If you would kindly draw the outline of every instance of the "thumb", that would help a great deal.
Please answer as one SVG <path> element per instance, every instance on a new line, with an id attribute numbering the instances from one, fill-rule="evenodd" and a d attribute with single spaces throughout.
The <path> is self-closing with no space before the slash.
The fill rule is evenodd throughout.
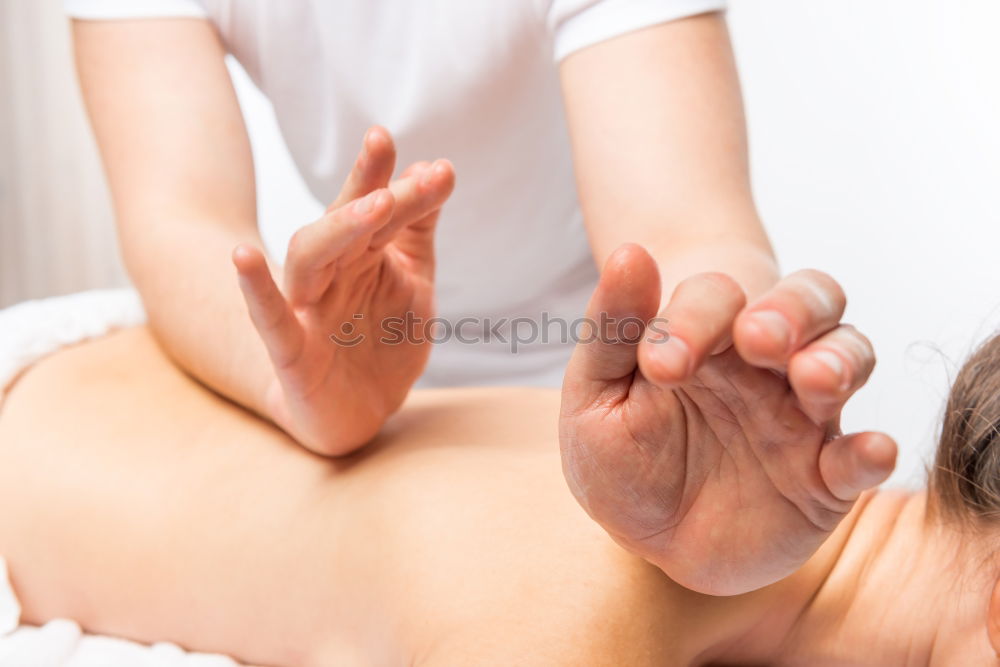
<path id="1" fill-rule="evenodd" d="M 239 283 L 253 324 L 260 336 L 274 365 L 279 368 L 286 366 L 300 355 L 304 340 L 304 332 L 291 307 L 276 285 L 263 253 L 258 249 L 247 244 L 239 244 L 232 253 L 232 260 L 238 271 Z"/>
<path id="2" fill-rule="evenodd" d="M 564 390 L 579 388 L 588 393 L 599 390 L 604 383 L 620 379 L 632 373 L 637 368 L 637 347 L 644 335 L 647 322 L 655 316 L 659 305 L 661 288 L 659 274 L 656 263 L 646 250 L 637 244 L 621 245 L 606 261 L 599 283 L 588 305 L 585 324 L 579 331 L 580 338 L 575 349 L 564 380 Z"/>
<path id="3" fill-rule="evenodd" d="M 824 444 L 819 456 L 819 468 L 821 476 L 831 493 L 840 500 L 855 501 L 862 492 L 885 481 L 894 470 L 897 453 L 897 444 L 886 434 L 874 432 L 865 432 L 843 436 Z"/>

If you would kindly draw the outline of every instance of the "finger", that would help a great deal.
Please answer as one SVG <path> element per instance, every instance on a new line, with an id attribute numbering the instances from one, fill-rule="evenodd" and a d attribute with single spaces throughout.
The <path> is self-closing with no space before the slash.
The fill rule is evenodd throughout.
<path id="1" fill-rule="evenodd" d="M 660 299 L 660 280 L 656 263 L 646 250 L 636 244 L 626 244 L 615 250 L 606 262 L 597 287 L 588 305 L 585 323 L 579 332 L 580 339 L 575 349 L 564 379 L 564 391 L 582 389 L 585 395 L 591 394 L 590 389 L 599 389 L 604 383 L 620 379 L 633 373 L 637 365 L 636 348 L 645 331 L 645 324 L 655 315 Z"/>
<path id="2" fill-rule="evenodd" d="M 818 336 L 836 327 L 846 307 L 846 298 L 838 283 L 826 274 L 813 270 L 804 270 L 789 275 L 764 295 L 746 308 L 738 317 L 734 330 L 734 343 L 741 357 L 755 366 L 784 370 L 791 355 Z"/>
<path id="3" fill-rule="evenodd" d="M 449 160 L 441 159 L 422 169 L 415 169 L 411 176 L 394 181 L 390 186 L 396 201 L 396 205 L 391 222 L 376 233 L 370 244 L 372 248 L 379 248 L 390 242 L 401 229 L 425 220 L 442 207 L 453 191 L 455 183 L 454 169 Z"/>
<path id="4" fill-rule="evenodd" d="M 707 356 L 728 347 L 734 320 L 747 301 L 743 290 L 731 277 L 721 273 L 703 273 L 688 278 L 678 284 L 658 320 L 666 329 L 667 335 L 661 338 L 652 337 L 642 343 L 639 350 L 639 366 L 644 376 L 662 387 L 682 382 L 692 376 Z"/>
<path id="5" fill-rule="evenodd" d="M 434 246 L 436 224 L 440 215 L 440 208 L 429 215 L 402 229 L 391 241 L 392 245 L 409 259 L 412 270 L 429 279 L 433 279 L 435 263 Z"/>
<path id="6" fill-rule="evenodd" d="M 328 288 L 333 277 L 331 267 L 336 260 L 350 253 L 352 246 L 362 243 L 366 245 L 371 236 L 391 220 L 395 206 L 393 196 L 389 189 L 381 189 L 326 214 L 318 221 L 299 229 L 290 240 L 285 265 L 285 286 L 289 301 L 296 306 L 316 302 Z"/>
<path id="7" fill-rule="evenodd" d="M 850 501 L 856 500 L 863 491 L 872 488 L 885 481 L 891 474 L 895 466 L 897 451 L 896 442 L 886 434 L 874 432 L 867 432 L 843 436 L 824 445 L 820 453 L 819 466 L 821 476 L 832 495 L 841 500 Z"/>
<path id="8" fill-rule="evenodd" d="M 433 280 L 434 266 L 434 233 L 437 221 L 440 215 L 440 208 L 423 218 L 408 225 L 399 231 L 391 240 L 394 246 L 407 256 L 413 263 L 414 270 Z M 401 173 L 401 178 L 415 177 L 431 166 L 431 162 L 421 161 L 410 165 Z"/>
<path id="9" fill-rule="evenodd" d="M 866 383 L 875 366 L 875 355 L 870 341 L 851 325 L 841 325 L 808 345 L 793 356 L 788 364 L 788 379 L 804 411 L 818 424 L 825 422 L 835 417 L 849 398 Z"/>
<path id="10" fill-rule="evenodd" d="M 350 202 L 366 195 L 373 191 L 387 186 L 395 169 L 396 151 L 392 137 L 386 129 L 379 126 L 373 126 L 366 132 L 360 153 L 348 178 L 334 202 L 327 208 L 328 212 L 338 209 Z"/>
<path id="11" fill-rule="evenodd" d="M 298 321 L 275 284 L 263 254 L 256 248 L 242 243 L 233 250 L 232 260 L 238 271 L 240 287 L 243 293 L 252 322 L 262 339 L 276 368 L 283 368 L 292 363 L 299 355 L 303 341 L 303 333 Z"/>

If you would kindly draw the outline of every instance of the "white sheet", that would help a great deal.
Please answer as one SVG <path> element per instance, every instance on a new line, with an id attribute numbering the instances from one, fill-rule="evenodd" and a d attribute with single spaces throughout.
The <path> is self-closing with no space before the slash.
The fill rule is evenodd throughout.
<path id="1" fill-rule="evenodd" d="M 85 634 L 73 620 L 54 620 L 41 627 L 20 624 L 20 606 L 8 578 L 5 560 L 0 556 L 0 667 L 235 667 L 238 663 L 225 656 L 185 652 L 174 644 L 160 643 L 148 646 L 116 638 Z M 28 366 L 61 347 L 104 335 L 115 329 L 142 324 L 146 319 L 138 294 L 130 289 L 92 291 L 66 296 L 27 302 L 0 311 L 0 403 L 9 384 Z"/>

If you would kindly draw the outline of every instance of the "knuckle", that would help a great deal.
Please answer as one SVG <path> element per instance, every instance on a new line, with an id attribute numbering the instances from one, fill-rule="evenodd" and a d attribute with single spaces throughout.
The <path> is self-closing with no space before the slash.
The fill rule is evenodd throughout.
<path id="1" fill-rule="evenodd" d="M 864 380 L 870 375 L 875 366 L 876 360 L 873 347 L 867 337 L 862 334 L 854 327 L 850 325 L 843 325 L 827 338 L 829 345 L 836 349 L 838 353 L 850 362 L 851 373 L 856 380 Z"/>
<path id="2" fill-rule="evenodd" d="M 803 269 L 790 275 L 788 279 L 792 285 L 797 286 L 796 290 L 811 302 L 814 307 L 823 311 L 824 315 L 832 316 L 841 314 L 846 306 L 847 300 L 845 292 L 839 283 L 827 273 L 814 269 Z"/>
<path id="3" fill-rule="evenodd" d="M 876 358 L 872 344 L 868 338 L 856 330 L 853 330 L 853 332 L 848 338 L 849 344 L 853 351 L 853 355 L 858 361 L 864 370 L 866 375 L 872 371 L 876 363 Z"/>
<path id="4" fill-rule="evenodd" d="M 872 346 L 870 339 L 864 334 L 851 324 L 844 327 L 844 328 L 849 338 L 858 346 L 870 350 Z"/>

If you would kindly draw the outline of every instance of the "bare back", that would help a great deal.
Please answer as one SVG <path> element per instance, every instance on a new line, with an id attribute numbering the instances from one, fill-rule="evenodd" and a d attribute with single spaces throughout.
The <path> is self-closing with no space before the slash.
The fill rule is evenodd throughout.
<path id="1" fill-rule="evenodd" d="M 192 381 L 169 362 L 145 329 L 133 329 L 62 352 L 36 365 L 14 386 L 0 415 L 0 550 L 7 558 L 29 622 L 69 615 L 89 630 L 148 641 L 171 640 L 189 648 L 228 653 L 247 661 L 284 664 L 453 664 L 682 664 L 694 657 L 678 655 L 679 609 L 692 621 L 703 607 L 702 598 L 675 585 L 655 568 L 623 552 L 575 504 L 561 476 L 555 428 L 559 394 L 553 391 L 517 389 L 447 390 L 415 393 L 373 446 L 349 458 L 334 460 L 313 456 L 277 430 Z"/>

